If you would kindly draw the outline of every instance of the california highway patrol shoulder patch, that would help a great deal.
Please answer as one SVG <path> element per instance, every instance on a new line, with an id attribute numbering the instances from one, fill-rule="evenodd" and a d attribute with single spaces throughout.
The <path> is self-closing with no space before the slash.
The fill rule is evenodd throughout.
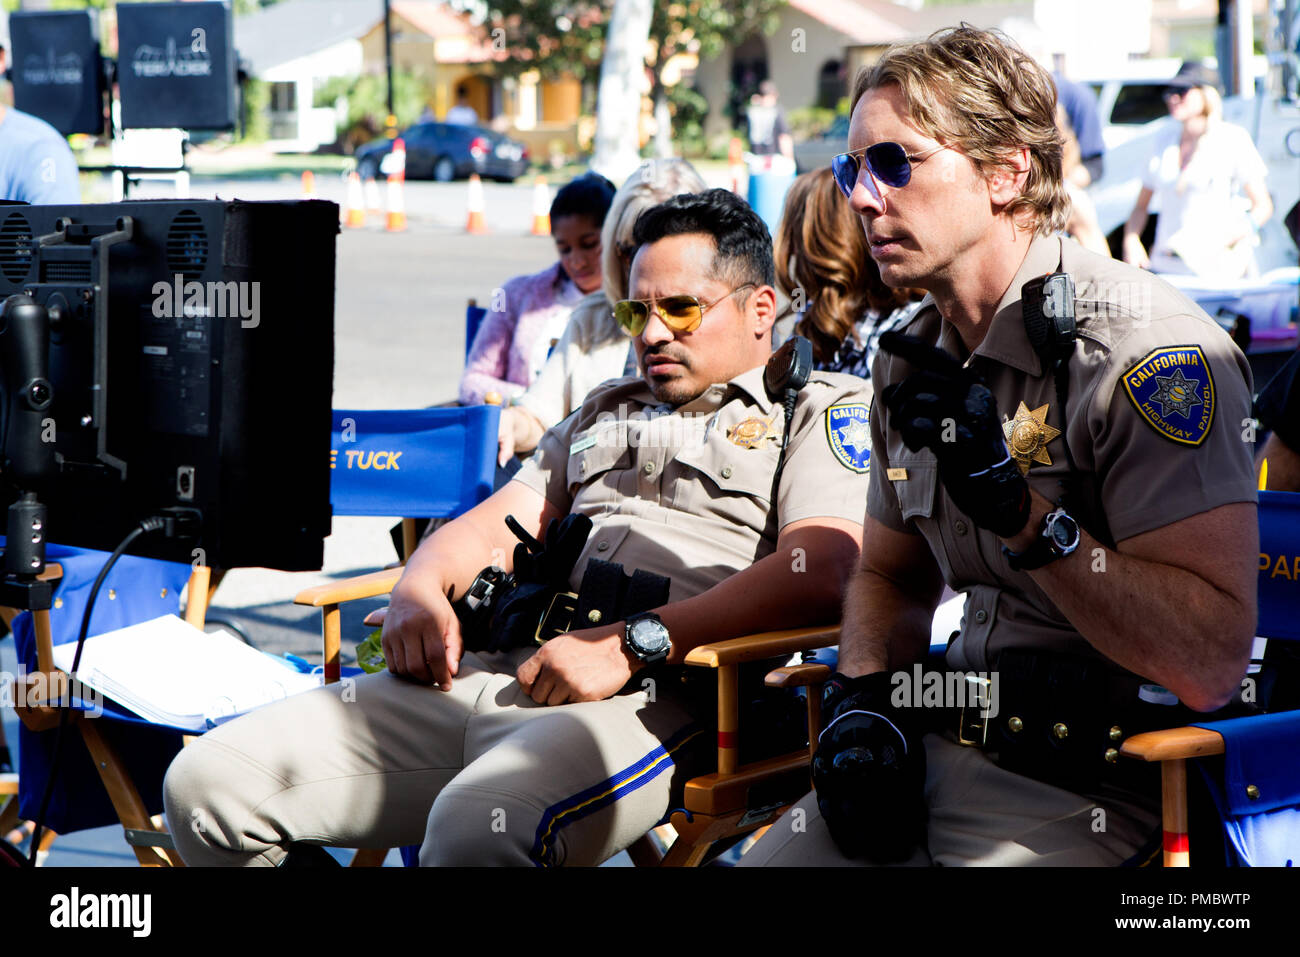
<path id="1" fill-rule="evenodd" d="M 1209 365 L 1200 347 L 1196 345 L 1180 345 L 1155 349 L 1126 372 L 1123 378 L 1124 388 L 1142 418 L 1163 436 L 1182 445 L 1199 446 L 1209 434 L 1215 413 L 1216 395 Z"/>
<path id="2" fill-rule="evenodd" d="M 871 438 L 869 420 L 870 408 L 864 403 L 849 403 L 831 406 L 826 413 L 826 430 L 828 443 L 837 460 L 848 469 L 858 473 L 868 472 Z"/>

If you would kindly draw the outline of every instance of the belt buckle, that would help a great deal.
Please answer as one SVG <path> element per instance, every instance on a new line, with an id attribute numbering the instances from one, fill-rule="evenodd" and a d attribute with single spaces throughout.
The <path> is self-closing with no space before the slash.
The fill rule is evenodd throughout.
<path id="1" fill-rule="evenodd" d="M 983 748 L 986 744 L 991 705 L 990 689 L 991 679 L 973 674 L 964 675 L 966 684 L 966 692 L 959 706 L 957 734 L 958 743 L 963 746 Z M 969 707 L 971 701 L 976 702 L 976 707 Z"/>
<path id="2" fill-rule="evenodd" d="M 551 600 L 546 610 L 540 618 L 534 637 L 536 644 L 541 645 L 552 638 L 572 631 L 572 624 L 578 601 L 578 594 L 570 592 L 558 592 Z"/>

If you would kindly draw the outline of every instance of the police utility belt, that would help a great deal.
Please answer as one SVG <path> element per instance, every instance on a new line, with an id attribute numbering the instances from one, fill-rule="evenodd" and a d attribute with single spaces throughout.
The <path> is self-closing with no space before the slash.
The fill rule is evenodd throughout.
<path id="1" fill-rule="evenodd" d="M 627 575 L 620 564 L 590 558 L 577 593 L 569 591 L 568 582 L 593 526 L 590 519 L 583 515 L 570 515 L 549 524 L 542 542 L 537 541 L 510 515 L 505 521 L 521 542 L 515 547 L 513 575 L 493 565 L 480 572 L 464 596 L 452 605 L 461 623 L 463 637 L 467 650 L 498 652 L 542 643 L 561 634 L 623 619 L 668 603 L 670 578 L 640 570 Z"/>
<path id="2" fill-rule="evenodd" d="M 1171 693 L 1102 660 L 1076 655 L 1008 648 L 999 655 L 995 669 L 997 688 L 991 688 L 990 679 L 967 676 L 958 706 L 940 709 L 931 731 L 952 734 L 959 744 L 983 749 L 1004 769 L 1078 793 L 1095 792 L 1102 784 L 1150 796 L 1159 779 L 1159 765 L 1119 758 L 1122 741 L 1135 734 L 1240 714 L 1242 705 L 1209 715 L 1190 710 Z"/>

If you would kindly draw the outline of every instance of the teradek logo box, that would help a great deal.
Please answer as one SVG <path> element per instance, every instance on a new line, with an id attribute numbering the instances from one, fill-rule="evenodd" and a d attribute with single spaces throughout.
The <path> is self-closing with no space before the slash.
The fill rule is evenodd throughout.
<path id="1" fill-rule="evenodd" d="M 30 12 L 17 11 L 10 15 L 10 68 L 16 108 L 44 119 L 62 134 L 82 133 L 99 134 L 105 127 L 103 96 L 104 74 L 92 11 Z"/>
<path id="2" fill-rule="evenodd" d="M 177 3 L 131 3 L 118 5 L 118 73 L 124 128 L 174 128 L 219 130 L 234 129 L 236 118 L 235 82 L 236 60 L 233 39 L 233 20 L 229 6 L 222 2 L 185 2 Z"/>

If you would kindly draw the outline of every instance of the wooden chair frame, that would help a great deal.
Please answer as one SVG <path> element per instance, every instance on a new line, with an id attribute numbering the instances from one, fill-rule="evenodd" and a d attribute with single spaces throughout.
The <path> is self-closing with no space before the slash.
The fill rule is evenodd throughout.
<path id="1" fill-rule="evenodd" d="M 124 829 L 126 839 L 141 866 L 184 866 L 159 814 L 151 816 L 116 747 L 103 734 L 97 722 L 76 711 L 69 714 L 68 725 L 79 731 Z M 59 724 L 61 706 L 48 700 L 59 695 L 48 693 L 65 686 L 67 675 L 54 666 L 52 637 L 48 609 L 33 612 L 38 671 L 25 677 L 23 687 L 16 689 L 17 711 L 24 724 L 33 731 L 49 730 Z M 203 627 L 209 602 L 216 585 L 212 569 L 197 565 L 191 573 L 187 588 L 186 621 L 198 628 Z M 14 775 L 13 796 L 0 812 L 0 823 L 7 823 L 6 830 L 17 823 L 17 779 Z M 40 578 L 54 580 L 62 578 L 62 567 L 50 562 Z M 46 850 L 57 835 L 48 830 L 43 833 L 40 850 Z"/>
<path id="2" fill-rule="evenodd" d="M 1119 748 L 1121 756 L 1161 764 L 1162 789 L 1163 867 L 1189 867 L 1189 848 L 1186 764 L 1188 759 L 1224 754 L 1224 739 L 1218 732 L 1189 726 L 1136 734 L 1126 739 Z M 777 687 L 807 686 L 817 688 L 830 677 L 830 669 L 824 665 L 806 664 L 776 670 L 768 675 L 767 684 Z M 819 722 L 812 711 L 821 696 L 809 691 L 809 742 L 815 741 Z"/>

